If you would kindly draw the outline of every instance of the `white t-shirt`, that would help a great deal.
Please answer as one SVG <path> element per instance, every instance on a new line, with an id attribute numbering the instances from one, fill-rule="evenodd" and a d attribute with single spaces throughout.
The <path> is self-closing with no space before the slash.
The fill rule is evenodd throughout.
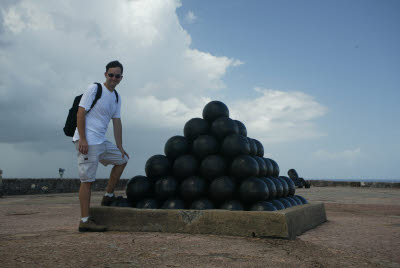
<path id="1" fill-rule="evenodd" d="M 101 97 L 90 111 L 90 112 L 86 114 L 85 121 L 86 125 L 85 132 L 88 145 L 93 145 L 100 144 L 106 141 L 106 137 L 105 137 L 109 123 L 112 118 L 120 118 L 121 100 L 119 93 L 118 96 L 118 102 L 114 91 L 112 92 L 107 89 L 102 83 L 102 93 Z M 95 98 L 97 90 L 97 85 L 92 83 L 88 88 L 83 95 L 80 101 L 79 106 L 85 108 L 86 112 L 89 110 Z M 76 128 L 73 138 L 73 142 L 79 140 L 79 134 Z"/>

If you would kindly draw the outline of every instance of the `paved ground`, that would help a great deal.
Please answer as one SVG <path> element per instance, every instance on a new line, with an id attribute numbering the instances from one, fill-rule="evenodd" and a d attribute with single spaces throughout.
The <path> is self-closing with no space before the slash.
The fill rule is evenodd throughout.
<path id="1" fill-rule="evenodd" d="M 170 234 L 162 233 L 120 233 L 116 232 L 96 233 L 77 233 L 77 226 L 79 218 L 78 194 L 63 194 L 20 196 L 10 196 L 0 199 L 0 267 L 400 267 L 400 189 L 390 189 L 337 187 L 314 187 L 310 189 L 298 189 L 296 193 L 312 201 L 321 201 L 325 203 L 328 221 L 314 229 L 307 232 L 293 241 L 276 239 L 265 239 L 207 235 Z M 102 193 L 95 193 L 91 200 L 95 204 L 99 204 Z"/>

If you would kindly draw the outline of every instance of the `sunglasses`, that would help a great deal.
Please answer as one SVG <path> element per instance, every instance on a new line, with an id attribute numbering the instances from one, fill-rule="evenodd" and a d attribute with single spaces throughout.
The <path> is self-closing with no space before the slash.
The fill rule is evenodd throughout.
<path id="1" fill-rule="evenodd" d="M 118 79 L 122 78 L 122 75 L 118 74 L 114 75 L 113 73 L 109 73 L 108 76 L 108 77 L 113 78 L 115 76 L 116 79 Z"/>

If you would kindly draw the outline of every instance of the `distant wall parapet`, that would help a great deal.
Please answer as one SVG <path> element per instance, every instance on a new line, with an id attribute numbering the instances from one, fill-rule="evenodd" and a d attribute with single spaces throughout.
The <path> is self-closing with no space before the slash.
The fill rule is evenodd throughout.
<path id="1" fill-rule="evenodd" d="M 2 184 L 0 184 L 0 194 L 7 195 L 41 194 L 64 193 L 70 193 L 79 192 L 80 183 L 80 179 L 65 179 L 43 178 L 41 179 L 2 179 Z M 317 180 L 309 180 L 312 187 L 359 187 L 382 188 L 395 188 L 400 189 L 400 183 L 376 182 L 339 181 Z M 104 191 L 108 182 L 108 179 L 97 179 L 92 185 L 92 191 Z M 115 190 L 125 190 L 128 179 L 121 179 L 117 185 Z"/>
<path id="2" fill-rule="evenodd" d="M 40 179 L 2 179 L 2 188 L 0 191 L 5 195 L 14 195 L 37 194 L 67 193 L 79 192 L 80 183 L 80 179 L 63 179 L 44 178 Z M 92 185 L 92 191 L 105 191 L 109 179 L 97 179 Z M 116 186 L 116 190 L 124 190 L 128 181 L 127 179 L 121 179 Z"/>
<path id="3" fill-rule="evenodd" d="M 318 180 L 310 180 L 311 186 L 316 187 L 357 187 L 378 188 L 400 188 L 400 183 L 379 182 L 369 182 L 349 181 L 338 181 Z"/>

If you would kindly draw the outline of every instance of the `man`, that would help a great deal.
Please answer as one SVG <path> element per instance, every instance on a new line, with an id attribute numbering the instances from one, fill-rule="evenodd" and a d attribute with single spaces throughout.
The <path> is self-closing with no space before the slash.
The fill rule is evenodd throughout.
<path id="1" fill-rule="evenodd" d="M 111 171 L 105 195 L 102 200 L 101 205 L 106 206 L 110 205 L 115 199 L 114 193 L 114 189 L 121 176 L 129 158 L 122 145 L 122 125 L 120 116 L 121 102 L 121 98 L 114 88 L 122 81 L 123 67 L 121 63 L 117 61 L 112 61 L 106 65 L 105 77 L 106 81 L 102 84 L 102 94 L 100 98 L 91 110 L 90 109 L 97 92 L 97 84 L 90 85 L 83 95 L 79 104 L 77 115 L 77 128 L 73 137 L 73 141 L 78 152 L 78 169 L 81 182 L 79 194 L 81 213 L 81 220 L 79 226 L 79 232 L 92 231 L 105 231 L 106 227 L 95 223 L 89 216 L 89 212 L 91 192 L 91 185 L 95 181 L 97 168 L 99 162 L 105 166 L 109 164 L 115 165 Z M 114 136 L 116 145 L 108 141 L 105 136 L 111 118 L 113 123 Z"/>

